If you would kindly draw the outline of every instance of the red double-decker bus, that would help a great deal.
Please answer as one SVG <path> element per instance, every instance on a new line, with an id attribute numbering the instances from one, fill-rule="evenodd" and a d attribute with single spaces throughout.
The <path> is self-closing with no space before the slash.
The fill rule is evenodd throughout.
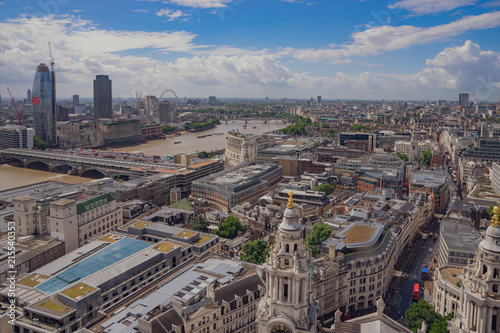
<path id="1" fill-rule="evenodd" d="M 412 299 L 414 302 L 418 302 L 419 301 L 420 287 L 419 283 L 414 283 L 413 288 L 413 292 Z"/>

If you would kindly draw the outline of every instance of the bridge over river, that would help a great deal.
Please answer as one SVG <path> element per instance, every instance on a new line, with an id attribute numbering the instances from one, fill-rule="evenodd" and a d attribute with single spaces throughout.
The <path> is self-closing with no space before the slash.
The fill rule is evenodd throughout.
<path id="1" fill-rule="evenodd" d="M 63 173 L 77 173 L 81 176 L 87 176 L 93 173 L 100 173 L 106 177 L 111 177 L 119 175 L 133 177 L 129 170 L 139 167 L 149 167 L 158 168 L 162 163 L 152 163 L 126 160 L 122 159 L 108 158 L 83 155 L 77 153 L 45 151 L 9 148 L 0 150 L 0 162 L 12 162 L 17 160 L 22 162 L 24 167 L 33 167 L 40 164 L 44 165 L 51 171 Z M 176 167 L 168 165 L 169 170 Z"/>

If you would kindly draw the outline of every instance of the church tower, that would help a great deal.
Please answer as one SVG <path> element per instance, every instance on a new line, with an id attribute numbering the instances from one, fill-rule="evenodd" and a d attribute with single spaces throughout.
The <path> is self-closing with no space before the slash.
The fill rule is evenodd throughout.
<path id="1" fill-rule="evenodd" d="M 461 314 L 457 316 L 454 326 L 460 328 L 460 332 L 466 333 L 471 332 L 483 333 L 498 332 L 500 328 L 500 225 L 499 215 L 500 211 L 498 207 L 494 207 L 491 225 L 487 228 L 485 237 L 479 245 L 475 261 L 467 265 L 463 270 L 463 275 L 460 310 Z"/>
<path id="2" fill-rule="evenodd" d="M 275 245 L 270 252 L 268 259 L 259 273 L 266 284 L 266 292 L 259 304 L 257 313 L 258 333 L 264 333 L 315 333 L 318 307 L 312 293 L 311 271 L 312 259 L 310 250 L 304 246 L 303 238 L 303 226 L 299 223 L 297 213 L 293 205 L 293 192 L 290 190 L 288 204 L 283 219 L 278 229 Z"/>
<path id="3" fill-rule="evenodd" d="M 412 116 L 410 123 L 410 132 L 411 136 L 410 141 L 410 152 L 409 161 L 413 164 L 418 165 L 419 160 L 417 159 L 419 158 L 417 150 L 416 126 L 415 116 Z"/>

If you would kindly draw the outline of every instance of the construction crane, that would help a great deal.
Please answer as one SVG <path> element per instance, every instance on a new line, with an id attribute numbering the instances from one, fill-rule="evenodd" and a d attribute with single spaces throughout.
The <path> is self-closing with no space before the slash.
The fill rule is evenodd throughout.
<path id="1" fill-rule="evenodd" d="M 55 63 L 54 60 L 53 55 L 52 57 L 51 46 L 50 42 L 48 42 L 49 49 L 50 59 L 51 71 L 53 71 L 53 67 Z"/>
<path id="2" fill-rule="evenodd" d="M 11 92 L 9 88 L 7 86 L 7 89 L 11 98 L 12 103 L 14 107 L 16 114 L 18 118 L 18 125 L 22 125 L 22 115 L 18 110 L 16 106 L 16 104 Z"/>

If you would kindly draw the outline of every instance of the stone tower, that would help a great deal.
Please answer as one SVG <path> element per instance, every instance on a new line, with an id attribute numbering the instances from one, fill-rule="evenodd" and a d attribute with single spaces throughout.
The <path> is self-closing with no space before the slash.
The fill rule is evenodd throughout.
<path id="1" fill-rule="evenodd" d="M 457 316 L 458 321 L 455 321 L 455 326 L 459 327 L 461 332 L 474 332 L 481 333 L 498 332 L 500 327 L 500 233 L 499 208 L 494 206 L 491 224 L 487 229 L 485 237 L 479 245 L 475 261 L 469 264 L 464 268 L 462 285 L 460 311 L 462 313 Z"/>
<path id="2" fill-rule="evenodd" d="M 410 146 L 410 152 L 409 161 L 413 164 L 417 166 L 419 162 L 419 158 L 417 150 L 416 126 L 416 123 L 414 115 L 411 119 L 410 124 L 410 131 L 411 135 Z"/>
<path id="3" fill-rule="evenodd" d="M 266 292 L 259 304 L 257 312 L 258 333 L 275 333 L 316 332 L 317 305 L 312 293 L 311 271 L 312 259 L 310 251 L 303 243 L 303 226 L 299 223 L 297 213 L 293 205 L 293 192 L 289 191 L 288 205 L 284 213 L 284 217 L 278 229 L 275 245 L 270 252 L 268 259 L 259 272 L 266 285 Z"/>

